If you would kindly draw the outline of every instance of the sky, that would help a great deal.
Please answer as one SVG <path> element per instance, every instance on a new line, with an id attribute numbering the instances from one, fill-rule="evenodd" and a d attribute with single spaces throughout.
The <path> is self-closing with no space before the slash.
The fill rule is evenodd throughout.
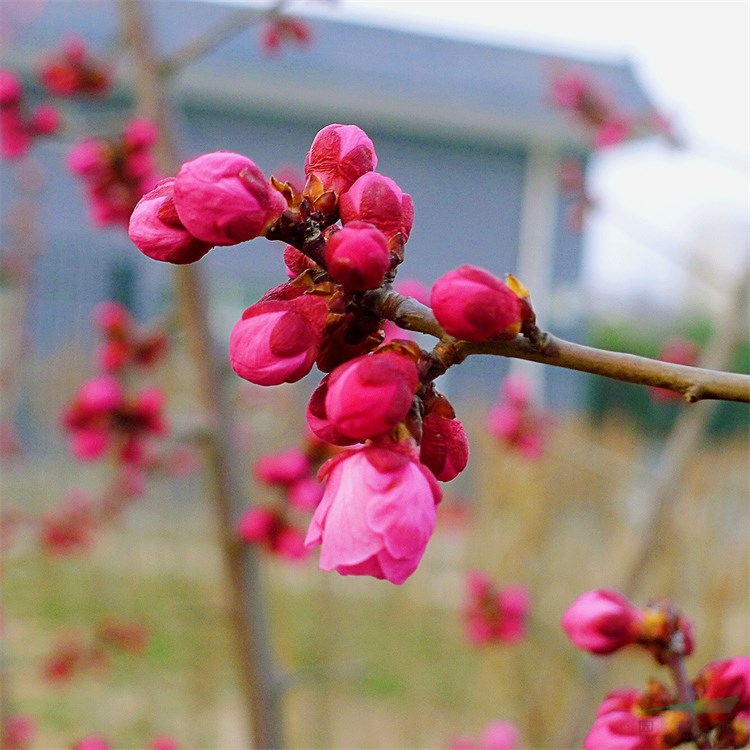
<path id="1" fill-rule="evenodd" d="M 690 2 L 674 0 L 571 2 L 562 0 L 340 0 L 336 2 L 309 0 L 294 5 L 295 10 L 482 41 L 494 42 L 603 61 L 629 60 L 654 104 L 671 119 L 688 146 L 679 152 L 655 141 L 632 143 L 601 151 L 593 161 L 589 176 L 591 188 L 602 208 L 590 217 L 585 234 L 584 280 L 589 290 L 605 299 L 658 299 L 667 304 L 677 304 L 686 298 L 711 297 L 711 304 L 720 306 L 720 300 L 705 282 L 706 277 L 715 286 L 730 283 L 750 250 L 750 3 L 715 0 Z M 685 260 L 699 246 L 705 248 L 700 269 L 705 281 L 695 281 L 684 270 Z"/>

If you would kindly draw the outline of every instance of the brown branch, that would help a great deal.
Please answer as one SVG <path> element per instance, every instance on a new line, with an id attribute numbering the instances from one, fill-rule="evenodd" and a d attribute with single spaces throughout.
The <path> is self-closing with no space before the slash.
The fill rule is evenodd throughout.
<path id="1" fill-rule="evenodd" d="M 718 371 L 670 363 L 630 354 L 599 349 L 563 340 L 545 332 L 541 333 L 539 347 L 521 336 L 511 340 L 494 340 L 478 343 L 460 341 L 445 333 L 428 307 L 391 289 L 368 292 L 364 301 L 384 317 L 393 321 L 402 328 L 432 335 L 440 340 L 433 353 L 440 362 L 444 370 L 463 361 L 468 355 L 485 354 L 529 360 L 552 366 L 581 371 L 622 381 L 663 388 L 680 393 L 690 402 L 709 399 L 750 402 L 750 375 Z"/>
<path id="2" fill-rule="evenodd" d="M 237 11 L 215 26 L 202 34 L 192 39 L 181 48 L 163 59 L 159 67 L 160 74 L 166 77 L 172 76 L 191 63 L 201 58 L 212 50 L 232 37 L 240 33 L 250 26 L 269 16 L 281 14 L 288 0 L 279 0 L 268 8 L 249 8 Z"/>
<path id="3" fill-rule="evenodd" d="M 229 594 L 229 612 L 237 646 L 238 668 L 253 748 L 271 749 L 282 747 L 281 694 L 280 675 L 273 664 L 257 552 L 251 545 L 242 545 L 235 534 L 236 521 L 247 506 L 243 490 L 238 455 L 231 442 L 231 417 L 221 364 L 208 324 L 208 307 L 203 279 L 196 266 L 177 266 L 174 277 L 176 301 L 198 383 L 198 400 L 204 412 L 207 427 L 203 435 L 202 444 L 210 497 L 218 524 L 218 530 Z M 131 52 L 133 71 L 133 98 L 139 114 L 152 120 L 158 126 L 159 138 L 157 145 L 159 168 L 166 174 L 175 172 L 179 163 L 173 124 L 173 115 L 165 95 L 165 79 L 160 75 L 144 2 L 138 0 L 118 0 L 123 37 Z"/>

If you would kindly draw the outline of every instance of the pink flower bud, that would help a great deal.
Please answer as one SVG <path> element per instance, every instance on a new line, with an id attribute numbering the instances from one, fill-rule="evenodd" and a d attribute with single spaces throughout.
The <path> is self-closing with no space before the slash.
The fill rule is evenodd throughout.
<path id="1" fill-rule="evenodd" d="M 329 419 L 326 412 L 326 399 L 330 375 L 326 375 L 312 394 L 308 402 L 306 414 L 308 426 L 313 434 L 319 439 L 327 443 L 338 446 L 347 446 L 357 442 L 357 439 L 346 437 Z"/>
<path id="2" fill-rule="evenodd" d="M 436 504 L 441 500 L 441 491 L 432 474 L 401 446 L 371 444 L 361 448 L 348 449 L 326 463 L 321 469 L 320 476 L 327 479 L 324 495 L 312 519 L 305 542 L 308 547 L 321 545 L 320 566 L 323 570 L 335 570 L 343 575 L 368 575 L 398 584 L 403 583 L 417 568 L 435 526 Z"/>
<path id="3" fill-rule="evenodd" d="M 324 490 L 322 484 L 313 477 L 307 477 L 299 480 L 290 485 L 288 492 L 288 498 L 290 505 L 304 511 L 314 511 L 319 504 L 322 498 Z"/>
<path id="4" fill-rule="evenodd" d="M 393 352 L 385 351 L 362 356 L 345 363 L 332 372 L 328 380 L 325 408 L 328 420 L 345 436 L 356 439 L 366 439 L 388 432 L 407 416 L 419 383 L 417 365 L 413 360 Z"/>
<path id="5" fill-rule="evenodd" d="M 109 434 L 106 429 L 93 427 L 89 428 L 76 429 L 71 435 L 71 449 L 74 455 L 78 460 L 85 461 L 90 461 L 95 460 L 105 454 L 109 446 L 110 439 Z"/>
<path id="6" fill-rule="evenodd" d="M 291 300 L 259 302 L 247 309 L 241 320 L 236 323 L 230 335 L 229 352 L 232 368 L 240 377 L 260 385 L 275 385 L 285 382 L 296 382 L 310 371 L 317 355 L 325 326 L 328 312 L 327 304 L 320 297 L 305 295 Z"/>
<path id="7" fill-rule="evenodd" d="M 289 244 L 285 249 L 284 254 L 284 260 L 287 270 L 287 276 L 291 279 L 295 278 L 306 270 L 312 268 L 317 268 L 317 264 L 310 258 Z"/>
<path id="8" fill-rule="evenodd" d="M 340 195 L 350 188 L 358 178 L 374 169 L 377 164 L 377 157 L 371 140 L 360 128 L 354 125 L 331 124 L 322 129 L 315 137 L 305 160 L 305 176 L 309 179 L 313 174 L 320 179 L 325 190 L 331 190 Z"/>
<path id="9" fill-rule="evenodd" d="M 0 70 L 0 107 L 6 107 L 16 105 L 21 101 L 22 95 L 22 85 L 19 77 L 10 71 L 6 70 Z"/>
<path id="10" fill-rule="evenodd" d="M 67 163 L 68 167 L 73 173 L 81 175 L 91 175 L 105 168 L 106 162 L 101 143 L 96 140 L 90 139 L 79 142 L 72 147 L 67 156 Z"/>
<path id="11" fill-rule="evenodd" d="M 60 126 L 60 113 L 56 108 L 48 105 L 40 105 L 34 109 L 31 119 L 31 129 L 35 134 L 46 135 L 50 135 L 56 132 Z"/>
<path id="12" fill-rule="evenodd" d="M 391 259 L 385 235 L 375 227 L 365 222 L 354 221 L 348 224 L 341 230 L 332 234 L 327 244 L 325 252 L 326 265 L 330 276 L 347 289 L 355 291 L 363 291 L 380 287 L 391 264 Z"/>
<path id="13" fill-rule="evenodd" d="M 272 551 L 287 561 L 295 562 L 307 559 L 310 555 L 310 551 L 305 545 L 305 534 L 294 526 L 286 524 L 279 530 L 273 542 Z"/>
<path id="14" fill-rule="evenodd" d="M 741 656 L 723 660 L 712 661 L 702 669 L 695 681 L 696 694 L 699 699 L 709 702 L 705 719 L 711 724 L 728 721 L 741 712 L 750 710 L 750 658 Z"/>
<path id="15" fill-rule="evenodd" d="M 270 509 L 257 507 L 250 509 L 243 514 L 238 523 L 238 534 L 242 540 L 248 543 L 265 543 L 272 535 L 280 520 L 277 511 Z"/>
<path id="16" fill-rule="evenodd" d="M 433 286 L 431 294 L 431 306 L 438 321 L 447 333 L 463 340 L 477 342 L 486 341 L 498 336 L 512 339 L 520 331 L 521 315 L 519 298 L 502 281 L 483 269 L 468 265 L 463 265 L 440 277 Z"/>
<path id="17" fill-rule="evenodd" d="M 93 315 L 94 321 L 97 327 L 105 334 L 111 336 L 124 336 L 132 322 L 130 313 L 124 305 L 114 301 L 108 300 L 97 305 L 94 310 Z"/>
<path id="18" fill-rule="evenodd" d="M 141 198 L 130 217 L 128 233 L 130 238 L 140 251 L 152 259 L 179 264 L 191 263 L 201 259 L 213 246 L 198 239 L 188 232 L 180 220 L 174 205 L 174 179 L 170 178 L 161 182 L 151 191 Z"/>
<path id="19" fill-rule="evenodd" d="M 398 233 L 402 235 L 404 241 L 408 240 L 414 220 L 414 210 L 411 196 L 402 192 L 401 188 L 392 179 L 375 172 L 369 172 L 356 180 L 349 190 L 340 196 L 340 214 L 343 225 L 359 220 L 367 222 L 378 228 L 389 239 Z"/>
<path id="20" fill-rule="evenodd" d="M 583 750 L 656 750 L 673 745 L 664 745 L 660 742 L 665 730 L 664 715 L 649 716 L 648 721 L 644 722 L 641 717 L 627 711 L 612 711 L 598 717 L 592 726 L 583 743 Z"/>
<path id="21" fill-rule="evenodd" d="M 563 615 L 562 626 L 575 646 L 595 654 L 609 654 L 634 641 L 638 631 L 638 627 L 643 615 L 642 611 L 635 607 L 623 596 L 616 591 L 600 589 L 587 592 L 578 597 Z"/>
<path id="22" fill-rule="evenodd" d="M 200 156 L 182 165 L 174 181 L 174 199 L 179 219 L 189 232 L 202 241 L 216 245 L 232 245 L 263 235 L 287 207 L 286 201 L 281 194 L 273 188 L 253 161 L 239 154 L 226 151 L 218 151 Z"/>
<path id="23" fill-rule="evenodd" d="M 425 415 L 422 425 L 423 433 L 420 451 L 420 461 L 431 470 L 438 480 L 446 482 L 452 480 L 465 469 L 468 462 L 469 452 L 468 440 L 460 420 L 438 410 L 432 410 Z"/>
<path id="24" fill-rule="evenodd" d="M 123 133 L 123 138 L 124 142 L 130 149 L 137 150 L 143 149 L 156 143 L 158 136 L 158 129 L 154 122 L 144 119 L 136 119 L 138 118 L 129 121 Z"/>
<path id="25" fill-rule="evenodd" d="M 99 413 L 107 413 L 120 408 L 124 399 L 124 390 L 122 384 L 114 377 L 106 375 L 88 380 L 80 389 L 76 398 L 77 405 L 88 411 Z"/>
<path id="26" fill-rule="evenodd" d="M 291 484 L 309 475 L 312 469 L 309 459 L 303 452 L 297 449 L 291 449 L 279 454 L 269 454 L 261 457 L 255 464 L 255 475 L 262 482 L 266 484 L 275 484 L 286 485 Z"/>

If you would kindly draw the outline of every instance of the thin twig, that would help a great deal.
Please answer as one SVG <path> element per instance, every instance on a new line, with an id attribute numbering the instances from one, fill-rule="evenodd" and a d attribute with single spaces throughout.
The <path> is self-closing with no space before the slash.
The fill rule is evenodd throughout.
<path id="1" fill-rule="evenodd" d="M 216 515 L 230 602 L 230 615 L 238 651 L 238 667 L 247 713 L 249 735 L 255 748 L 274 749 L 282 746 L 281 696 L 280 675 L 274 667 L 266 618 L 257 552 L 249 545 L 242 545 L 235 533 L 236 521 L 246 506 L 236 451 L 232 445 L 230 412 L 220 364 L 208 324 L 208 308 L 203 277 L 195 266 L 178 266 L 175 270 L 174 280 L 178 311 L 182 319 L 191 358 L 198 380 L 198 400 L 204 412 L 203 449 L 214 510 Z M 143 1 L 119 0 L 123 38 L 130 48 L 134 73 L 132 83 L 136 108 L 157 125 L 159 133 L 157 147 L 159 166 L 164 173 L 174 173 L 179 162 L 173 127 L 173 115 L 165 95 L 166 82 L 160 74 Z"/>
<path id="2" fill-rule="evenodd" d="M 552 366 L 581 371 L 622 381 L 663 388 L 682 394 L 688 402 L 710 399 L 745 402 L 750 402 L 750 375 L 731 373 L 665 362 L 631 354 L 598 349 L 567 341 L 542 331 L 540 336 L 541 346 L 536 346 L 520 335 L 512 340 L 494 340 L 478 343 L 459 341 L 445 333 L 428 307 L 391 289 L 369 292 L 365 298 L 366 303 L 402 328 L 432 335 L 440 339 L 435 352 L 445 368 L 461 362 L 469 355 L 488 354 L 528 360 Z"/>
<path id="3" fill-rule="evenodd" d="M 159 67 L 160 74 L 165 77 L 173 76 L 191 63 L 199 59 L 229 39 L 243 31 L 248 27 L 267 17 L 280 14 L 289 0 L 278 0 L 273 5 L 267 8 L 248 8 L 237 11 L 207 31 L 191 40 L 178 50 L 163 59 Z"/>

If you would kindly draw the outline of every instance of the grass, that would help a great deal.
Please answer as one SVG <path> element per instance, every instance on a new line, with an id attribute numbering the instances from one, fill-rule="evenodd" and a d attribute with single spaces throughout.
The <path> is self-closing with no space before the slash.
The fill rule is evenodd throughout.
<path id="1" fill-rule="evenodd" d="M 456 734 L 476 734 L 492 719 L 516 721 L 529 748 L 559 748 L 575 733 L 579 744 L 587 725 L 569 726 L 579 710 L 588 721 L 606 689 L 625 684 L 640 685 L 660 672 L 637 652 L 618 655 L 595 690 L 587 683 L 591 658 L 572 649 L 558 626 L 560 615 L 575 596 L 592 587 L 613 585 L 637 547 L 648 511 L 640 502 L 658 446 L 615 419 L 594 430 L 577 420 L 562 421 L 553 432 L 545 460 L 532 465 L 502 451 L 481 429 L 481 408 L 464 410 L 472 439 L 471 470 L 449 488 L 435 536 L 417 573 L 400 588 L 369 579 L 345 578 L 319 572 L 313 562 L 300 567 L 269 561 L 263 568 L 276 658 L 292 676 L 284 704 L 289 748 L 441 748 Z M 64 748 L 83 735 L 100 732 L 120 750 L 142 748 L 157 734 L 173 734 L 186 749 L 217 750 L 246 747 L 241 706 L 236 686 L 231 635 L 226 628 L 226 598 L 211 518 L 196 480 L 161 480 L 129 510 L 119 527 L 103 532 L 89 556 L 60 560 L 43 557 L 23 539 L 7 562 L 3 595 L 7 637 L 5 661 L 13 708 L 37 717 L 40 730 L 36 748 Z M 707 443 L 692 463 L 672 512 L 670 537 L 641 583 L 636 602 L 660 594 L 674 597 L 697 623 L 698 651 L 689 663 L 691 672 L 712 658 L 748 652 L 747 444 L 738 440 Z M 522 583 L 531 589 L 535 609 L 529 637 L 518 646 L 474 649 L 465 644 L 460 617 L 463 573 L 471 567 L 484 567 L 502 583 Z M 92 621 L 108 613 L 144 622 L 151 632 L 148 647 L 142 656 L 117 655 L 106 674 L 83 674 L 62 687 L 51 687 L 40 677 L 40 666 L 62 627 L 90 630 Z M 82 482 L 94 488 L 103 477 L 95 469 L 71 475 L 69 462 L 36 459 L 8 467 L 3 474 L 3 496 L 37 511 L 55 506 L 63 483 Z M 258 438 L 252 452 L 275 448 L 296 432 L 290 414 L 276 420 L 272 405 L 252 419 Z M 471 510 L 470 523 L 457 523 L 456 496 L 460 491 Z"/>

